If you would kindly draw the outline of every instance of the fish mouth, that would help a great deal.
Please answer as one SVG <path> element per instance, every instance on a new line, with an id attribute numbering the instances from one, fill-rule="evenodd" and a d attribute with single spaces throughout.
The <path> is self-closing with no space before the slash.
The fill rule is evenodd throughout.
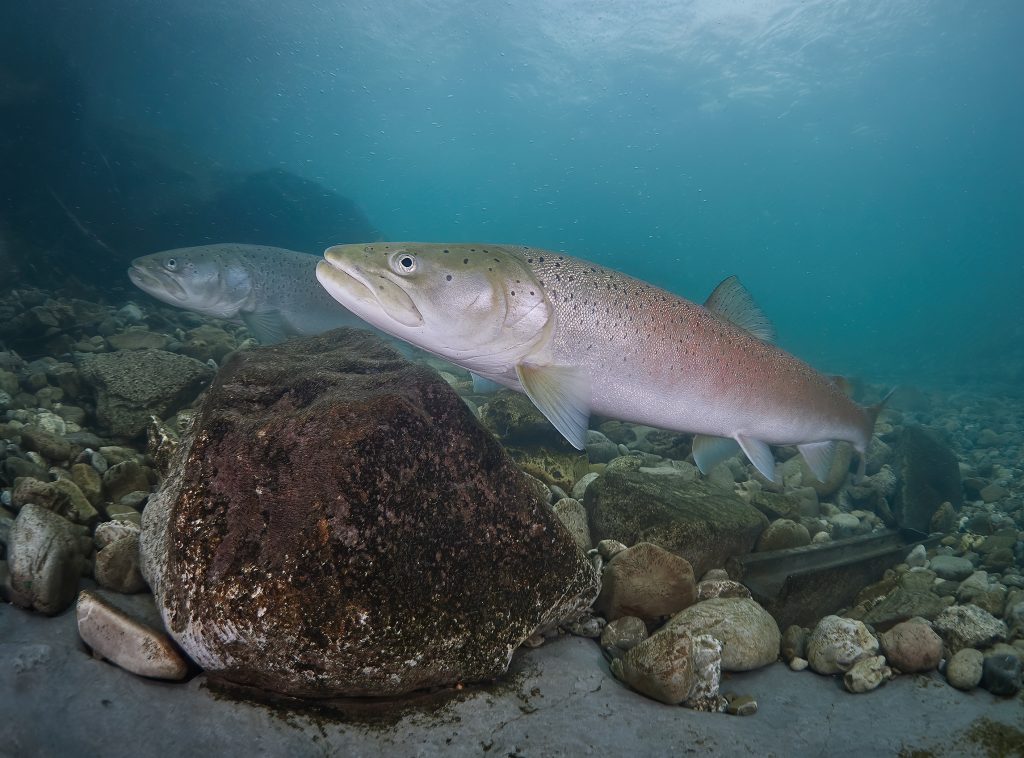
<path id="1" fill-rule="evenodd" d="M 405 327 L 417 327 L 425 324 L 421 313 L 405 290 L 386 276 L 369 274 L 354 263 L 346 259 L 341 252 L 332 247 L 325 252 L 325 259 L 317 263 L 316 276 L 329 294 L 354 313 L 387 331 L 386 326 L 380 323 L 380 314 Z"/>
<path id="2" fill-rule="evenodd" d="M 130 280 L 135 286 L 156 297 L 164 296 L 173 298 L 178 301 L 186 301 L 187 293 L 180 283 L 173 277 L 161 271 L 155 271 L 133 262 L 127 273 Z"/>

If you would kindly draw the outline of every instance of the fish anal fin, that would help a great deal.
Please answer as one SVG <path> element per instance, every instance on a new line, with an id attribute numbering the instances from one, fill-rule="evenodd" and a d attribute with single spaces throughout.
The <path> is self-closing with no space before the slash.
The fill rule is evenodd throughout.
<path id="1" fill-rule="evenodd" d="M 825 482 L 831 469 L 837 446 L 837 442 L 833 440 L 802 444 L 797 447 L 811 471 L 819 482 Z"/>
<path id="2" fill-rule="evenodd" d="M 242 319 L 252 334 L 260 343 L 265 345 L 274 344 L 282 341 L 288 336 L 284 319 L 279 310 L 267 310 L 263 311 L 256 311 L 240 314 Z"/>
<path id="3" fill-rule="evenodd" d="M 692 450 L 695 464 L 702 474 L 706 474 L 715 466 L 738 453 L 740 449 L 736 441 L 730 438 L 717 437 L 699 434 L 694 437 Z"/>
<path id="4" fill-rule="evenodd" d="M 769 481 L 775 482 L 776 480 L 774 456 L 769 445 L 763 441 L 741 435 L 736 435 L 735 439 L 745 454 L 758 471 Z"/>
<path id="5" fill-rule="evenodd" d="M 584 450 L 590 413 L 591 387 L 589 374 L 582 368 L 567 366 L 520 363 L 516 365 L 517 376 L 528 397 L 559 431 L 576 449 Z"/>
<path id="6" fill-rule="evenodd" d="M 765 342 L 773 342 L 775 338 L 775 331 L 773 326 L 745 287 L 741 284 L 736 276 L 730 276 L 721 282 L 705 301 L 704 307 L 745 330 Z"/>

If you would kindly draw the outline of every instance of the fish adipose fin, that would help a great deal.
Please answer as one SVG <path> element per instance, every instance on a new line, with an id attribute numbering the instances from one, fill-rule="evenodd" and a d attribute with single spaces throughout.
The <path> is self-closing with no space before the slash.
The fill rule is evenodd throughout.
<path id="1" fill-rule="evenodd" d="M 591 388 L 589 376 L 585 370 L 575 367 L 521 363 L 516 365 L 517 376 L 528 397 L 559 431 L 576 449 L 583 450 L 585 446 L 590 412 Z"/>
<path id="2" fill-rule="evenodd" d="M 697 434 L 694 438 L 692 450 L 695 464 L 701 473 L 705 475 L 715 466 L 733 456 L 740 451 L 738 443 L 734 439 Z"/>
<path id="3" fill-rule="evenodd" d="M 824 483 L 830 471 L 838 443 L 833 440 L 804 444 L 796 446 L 810 469 L 819 482 Z"/>
<path id="4" fill-rule="evenodd" d="M 279 310 L 268 310 L 241 314 L 242 319 L 250 331 L 262 345 L 267 345 L 282 342 L 287 336 L 283 317 Z"/>
<path id="5" fill-rule="evenodd" d="M 763 441 L 743 436 L 738 434 L 735 439 L 742 449 L 744 453 L 759 472 L 767 479 L 772 482 L 776 481 L 774 456 L 768 444 Z"/>
<path id="6" fill-rule="evenodd" d="M 704 303 L 704 307 L 747 331 L 756 337 L 766 342 L 773 342 L 775 338 L 775 331 L 770 321 L 755 302 L 747 289 L 741 284 L 736 276 L 730 276 L 719 284 Z"/>

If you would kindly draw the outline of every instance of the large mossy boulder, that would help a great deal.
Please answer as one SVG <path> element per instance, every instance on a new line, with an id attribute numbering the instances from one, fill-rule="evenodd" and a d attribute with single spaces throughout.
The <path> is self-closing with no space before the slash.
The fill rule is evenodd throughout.
<path id="1" fill-rule="evenodd" d="M 638 457 L 621 457 L 611 462 L 602 474 L 587 487 L 584 502 L 590 516 L 592 536 L 595 542 L 605 539 L 613 539 L 628 545 L 644 542 L 651 542 L 683 557 L 692 565 L 695 576 L 702 576 L 708 569 L 722 567 L 729 557 L 750 552 L 768 523 L 764 515 L 738 497 L 703 480 L 693 481 L 681 476 L 663 476 L 645 469 Z"/>
<path id="2" fill-rule="evenodd" d="M 527 638 L 587 609 L 599 590 L 596 573 L 556 515 L 448 384 L 429 368 L 412 364 L 370 334 L 357 330 L 340 330 L 234 355 L 221 370 L 174 455 L 167 480 L 145 509 L 142 548 L 145 572 L 170 634 L 211 676 L 298 696 L 388 696 L 426 687 L 490 679 L 504 673 L 514 650 Z"/>

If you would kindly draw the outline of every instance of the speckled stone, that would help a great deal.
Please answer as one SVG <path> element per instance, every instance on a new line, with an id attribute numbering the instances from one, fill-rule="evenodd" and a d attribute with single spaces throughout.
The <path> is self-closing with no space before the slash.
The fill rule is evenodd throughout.
<path id="1" fill-rule="evenodd" d="M 770 614 L 750 598 L 731 598 L 711 599 L 694 604 L 673 616 L 665 628 L 685 628 L 692 636 L 711 635 L 722 644 L 721 668 L 725 671 L 749 671 L 777 661 L 780 645 L 780 634 L 777 624 Z"/>
<path id="2" fill-rule="evenodd" d="M 807 657 L 812 669 L 818 673 L 827 675 L 846 672 L 857 660 L 875 655 L 878 649 L 878 642 L 862 622 L 832 615 L 823 618 L 811 634 L 807 643 Z"/>
<path id="3" fill-rule="evenodd" d="M 954 605 L 943 610 L 934 620 L 933 626 L 943 639 L 952 654 L 964 648 L 980 648 L 1005 639 L 1008 631 L 1006 624 L 978 606 L 969 604 L 965 605 Z"/>
<path id="4" fill-rule="evenodd" d="M 182 438 L 162 489 L 147 503 L 143 520 L 143 568 L 171 636 L 213 677 L 301 696 L 383 696 L 434 686 L 491 679 L 505 672 L 514 649 L 537 632 L 578 617 L 595 600 L 599 580 L 588 560 L 496 440 L 478 422 L 453 389 L 431 369 L 411 364 L 366 331 L 341 329 L 315 337 L 236 353 L 228 358 L 199 407 L 191 432 Z"/>
<path id="5" fill-rule="evenodd" d="M 849 692 L 858 694 L 868 692 L 876 688 L 893 676 L 892 670 L 886 665 L 886 660 L 884 656 L 878 655 L 860 659 L 845 673 L 843 679 L 844 685 Z"/>
<path id="6" fill-rule="evenodd" d="M 716 695 L 720 681 L 720 644 L 710 636 L 694 637 L 683 629 L 664 629 L 628 651 L 622 658 L 613 660 L 610 667 L 613 674 L 619 679 L 647 696 L 668 704 L 692 704 Z"/>

